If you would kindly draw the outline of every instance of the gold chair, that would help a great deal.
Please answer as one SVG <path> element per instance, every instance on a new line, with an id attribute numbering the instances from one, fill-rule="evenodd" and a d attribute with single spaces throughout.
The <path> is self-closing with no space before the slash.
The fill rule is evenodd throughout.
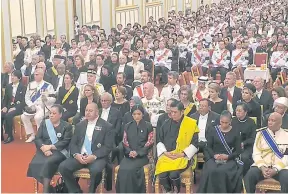
<path id="1" fill-rule="evenodd" d="M 256 189 L 258 189 L 261 191 L 259 192 L 268 191 L 280 191 L 281 189 L 280 183 L 274 179 L 272 178 L 268 178 L 270 179 L 265 179 L 261 181 L 256 185 Z"/>
<path id="2" fill-rule="evenodd" d="M 192 185 L 192 184 L 194 177 L 194 173 L 191 167 L 190 167 L 187 169 L 182 173 L 181 174 L 181 183 L 185 185 L 185 190 L 186 194 L 191 194 L 193 190 Z M 155 183 L 155 193 L 160 193 L 159 188 L 159 179 L 157 176 Z"/>
<path id="3" fill-rule="evenodd" d="M 74 177 L 77 178 L 88 179 L 86 180 L 90 179 L 90 175 L 89 170 L 88 168 L 84 168 L 79 170 L 74 173 Z M 99 193 L 103 194 L 102 193 L 104 192 L 105 176 L 105 167 L 102 172 L 102 178 L 101 182 L 98 187 L 97 189 L 97 191 L 99 187 Z M 39 183 L 35 178 L 34 181 L 34 189 L 35 193 L 38 193 L 39 189 Z M 60 176 L 62 175 L 58 172 L 54 175 L 59 176 Z M 53 178 L 51 181 L 52 185 L 54 183 Z"/>
<path id="4" fill-rule="evenodd" d="M 14 133 L 19 134 L 19 138 L 21 141 L 23 136 L 22 123 L 21 116 L 19 115 L 17 116 L 15 116 L 13 120 L 14 128 Z M 25 137 L 25 134 L 24 135 Z"/>

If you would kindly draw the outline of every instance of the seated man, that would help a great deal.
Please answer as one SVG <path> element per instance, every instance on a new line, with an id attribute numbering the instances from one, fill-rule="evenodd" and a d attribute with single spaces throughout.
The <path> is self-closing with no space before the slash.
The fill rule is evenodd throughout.
<path id="1" fill-rule="evenodd" d="M 85 113 L 85 118 L 88 119 L 78 123 L 75 127 L 75 131 L 70 144 L 70 152 L 73 157 L 71 157 L 62 162 L 59 167 L 59 171 L 63 178 L 68 189 L 69 193 L 77 193 L 82 192 L 80 187 L 73 175 L 74 172 L 83 168 L 89 168 L 91 180 L 89 188 L 89 193 L 95 193 L 96 188 L 100 184 L 102 177 L 102 171 L 105 167 L 107 163 L 108 157 L 111 151 L 113 144 L 114 139 L 111 124 L 105 121 L 99 117 L 99 112 L 98 107 L 96 103 L 91 103 L 86 106 Z"/>
<path id="2" fill-rule="evenodd" d="M 287 146 L 288 133 L 281 128 L 282 120 L 280 113 L 273 113 L 269 116 L 268 123 L 268 127 L 258 130 L 255 141 L 253 151 L 253 157 L 254 163 L 247 173 L 244 179 L 244 183 L 247 193 L 255 193 L 256 185 L 258 182 L 264 179 L 273 178 L 279 181 L 281 186 L 281 193 L 288 193 L 288 156 L 283 154 L 286 152 L 287 154 L 288 144 Z"/>
<path id="3" fill-rule="evenodd" d="M 35 138 L 34 130 L 31 121 L 32 118 L 34 118 L 36 124 L 38 129 L 42 120 L 45 116 L 46 115 L 48 115 L 48 109 L 53 105 L 56 100 L 55 96 L 53 96 L 55 92 L 53 86 L 49 83 L 43 80 L 44 76 L 44 72 L 43 69 L 36 69 L 34 73 L 34 75 L 35 81 L 30 82 L 27 88 L 27 90 L 25 96 L 25 102 L 27 106 L 24 109 L 24 113 L 21 115 L 21 119 L 23 123 L 26 133 L 26 135 L 30 135 L 26 142 L 28 143 L 32 142 Z"/>
<path id="4" fill-rule="evenodd" d="M 180 101 L 175 101 L 170 104 L 170 110 L 171 118 L 167 119 L 160 129 L 160 130 L 156 139 L 157 143 L 157 152 L 158 160 L 156 165 L 155 174 L 156 176 L 159 175 L 159 180 L 164 192 L 168 192 L 173 191 L 176 193 L 180 193 L 180 174 L 186 170 L 195 161 L 191 160 L 193 156 L 197 153 L 198 149 L 198 135 L 199 131 L 195 120 L 188 117 L 184 115 L 184 106 Z"/>

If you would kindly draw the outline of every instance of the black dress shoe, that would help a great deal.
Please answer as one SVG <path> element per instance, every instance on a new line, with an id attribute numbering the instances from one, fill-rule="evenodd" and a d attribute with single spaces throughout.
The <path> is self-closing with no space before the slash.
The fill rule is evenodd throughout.
<path id="1" fill-rule="evenodd" d="M 4 144 L 7 144 L 12 142 L 13 140 L 14 142 L 14 138 L 12 137 L 8 137 L 4 142 Z"/>

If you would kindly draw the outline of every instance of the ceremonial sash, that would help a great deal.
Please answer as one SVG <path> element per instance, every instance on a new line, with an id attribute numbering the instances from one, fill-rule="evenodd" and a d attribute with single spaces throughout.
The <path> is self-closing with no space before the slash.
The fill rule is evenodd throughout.
<path id="1" fill-rule="evenodd" d="M 138 93 L 139 97 L 143 98 L 144 97 L 141 86 L 137 86 L 136 89 Z"/>
<path id="2" fill-rule="evenodd" d="M 278 146 L 274 140 L 271 136 L 269 132 L 265 129 L 261 131 L 261 133 L 264 138 L 266 142 L 270 148 L 278 158 L 282 159 L 284 156 L 279 149 Z"/>
<path id="3" fill-rule="evenodd" d="M 55 128 L 53 126 L 52 121 L 51 123 L 50 119 L 46 119 L 45 122 L 47 131 L 52 144 L 55 145 L 58 141 L 57 134 L 56 136 Z M 60 151 L 67 159 L 69 156 L 69 154 L 67 150 L 65 149 L 64 149 Z"/>
<path id="4" fill-rule="evenodd" d="M 63 51 L 61 48 L 57 53 L 59 55 L 61 55 Z"/>
<path id="5" fill-rule="evenodd" d="M 87 135 L 85 135 L 84 144 L 84 146 L 86 150 L 88 155 L 91 155 L 92 154 L 91 145 L 92 145 L 90 140 L 89 139 Z"/>
<path id="6" fill-rule="evenodd" d="M 200 101 L 202 98 L 202 96 L 199 89 L 197 89 L 196 96 L 197 101 Z"/>
<path id="7" fill-rule="evenodd" d="M 58 76 L 58 73 L 55 67 L 53 65 L 51 69 L 54 74 L 54 75 Z"/>
<path id="8" fill-rule="evenodd" d="M 226 50 L 221 54 L 221 58 L 216 61 L 217 64 L 219 64 L 223 59 L 226 55 L 227 54 L 227 50 Z"/>
<path id="9" fill-rule="evenodd" d="M 232 153 L 232 151 L 226 141 L 223 135 L 218 126 L 215 126 L 216 131 L 218 136 L 220 139 L 222 144 L 230 156 Z M 241 165 L 245 164 L 238 158 L 236 158 L 236 162 Z"/>
<path id="10" fill-rule="evenodd" d="M 201 58 L 198 52 L 197 51 L 196 49 L 194 52 L 194 54 L 198 60 L 200 62 L 201 62 Z"/>
<path id="11" fill-rule="evenodd" d="M 215 28 L 213 35 L 214 34 L 220 29 L 218 25 L 217 28 Z"/>
<path id="12" fill-rule="evenodd" d="M 192 109 L 194 105 L 195 104 L 191 103 L 185 108 L 184 113 L 184 115 L 187 116 Z"/>
<path id="13" fill-rule="evenodd" d="M 236 63 L 240 58 L 242 55 L 244 51 L 242 49 L 242 51 L 238 53 L 238 54 L 234 59 Z"/>
<path id="14" fill-rule="evenodd" d="M 227 93 L 227 97 L 228 101 L 232 104 L 233 98 L 230 92 L 228 90 Z"/>
<path id="15" fill-rule="evenodd" d="M 159 61 L 163 59 L 165 55 L 166 56 L 168 54 L 169 50 L 167 48 L 164 53 L 158 57 L 157 56 L 157 61 Z"/>
<path id="16" fill-rule="evenodd" d="M 113 96 L 115 97 L 116 93 L 117 86 L 115 85 L 114 85 L 111 87 Z"/>
<path id="17" fill-rule="evenodd" d="M 62 104 L 66 103 L 65 102 L 74 90 L 75 89 L 75 85 L 73 85 L 65 95 L 62 100 Z"/>
<path id="18" fill-rule="evenodd" d="M 176 142 L 176 149 L 171 152 L 176 153 L 182 153 L 184 149 L 188 147 L 191 143 L 194 133 L 200 132 L 199 131 L 196 122 L 192 119 L 186 116 L 185 115 L 180 126 L 179 133 Z M 173 160 L 163 154 L 159 158 L 156 165 L 155 174 L 156 175 L 160 174 L 160 173 L 183 169 L 187 168 L 188 163 L 188 159 L 184 157 Z M 196 159 L 195 161 L 194 159 L 194 165 L 195 163 Z"/>
<path id="19" fill-rule="evenodd" d="M 274 63 L 277 63 L 281 58 L 285 56 L 286 52 L 283 52 L 279 57 L 274 60 Z"/>
<path id="20" fill-rule="evenodd" d="M 37 91 L 35 95 L 33 95 L 31 99 L 32 103 L 33 103 L 41 96 L 41 92 L 47 89 L 49 85 L 49 84 L 45 82 L 41 88 L 41 89 Z"/>

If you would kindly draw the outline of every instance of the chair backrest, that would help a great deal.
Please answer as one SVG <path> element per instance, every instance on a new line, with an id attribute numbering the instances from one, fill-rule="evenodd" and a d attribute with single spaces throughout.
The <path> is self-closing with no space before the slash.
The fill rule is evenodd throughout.
<path id="1" fill-rule="evenodd" d="M 268 54 L 266 53 L 255 53 L 254 58 L 254 63 L 257 67 L 261 67 L 262 64 L 268 64 Z"/>

